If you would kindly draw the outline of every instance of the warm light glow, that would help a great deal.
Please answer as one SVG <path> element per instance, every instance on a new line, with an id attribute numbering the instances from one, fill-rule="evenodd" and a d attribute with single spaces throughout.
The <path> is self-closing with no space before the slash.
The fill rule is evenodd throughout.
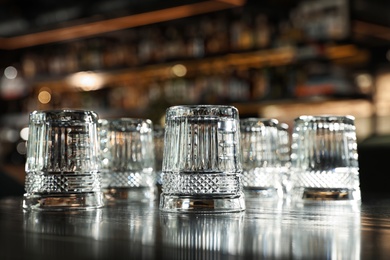
<path id="1" fill-rule="evenodd" d="M 180 64 L 177 64 L 173 66 L 172 69 L 171 68 L 173 74 L 178 77 L 184 77 L 187 73 L 187 69 L 184 65 Z"/>
<path id="2" fill-rule="evenodd" d="M 104 83 L 103 77 L 93 72 L 80 72 L 73 74 L 69 79 L 69 84 L 75 87 L 80 88 L 84 91 L 89 91 L 96 90 L 102 87 Z"/>
<path id="3" fill-rule="evenodd" d="M 359 74 L 356 78 L 357 83 L 359 87 L 363 93 L 369 93 L 373 84 L 373 80 L 370 74 L 365 73 L 363 74 Z"/>
<path id="4" fill-rule="evenodd" d="M 51 100 L 51 93 L 47 90 L 41 90 L 38 95 L 38 101 L 43 104 L 46 104 L 50 102 Z"/>
<path id="5" fill-rule="evenodd" d="M 28 140 L 29 128 L 27 127 L 25 127 L 21 129 L 20 133 L 20 137 L 24 140 L 26 140 L 24 141 Z"/>
<path id="6" fill-rule="evenodd" d="M 16 68 L 12 66 L 8 66 L 4 71 L 4 76 L 8 79 L 15 79 L 17 76 L 17 72 Z"/>

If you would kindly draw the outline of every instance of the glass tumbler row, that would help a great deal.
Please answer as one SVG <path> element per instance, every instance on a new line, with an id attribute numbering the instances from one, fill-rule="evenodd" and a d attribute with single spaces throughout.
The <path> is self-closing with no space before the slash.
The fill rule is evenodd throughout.
<path id="1" fill-rule="evenodd" d="M 243 172 L 242 176 L 245 195 L 247 200 L 272 199 L 286 198 L 291 201 L 308 203 L 322 201 L 339 201 L 349 203 L 353 203 L 361 200 L 356 132 L 353 116 L 347 116 L 320 115 L 318 116 L 300 116 L 294 120 L 291 142 L 288 130 L 288 126 L 273 119 L 251 118 L 241 120 L 241 141 Z"/>
<path id="2" fill-rule="evenodd" d="M 152 122 L 148 120 L 129 118 L 112 119 L 110 120 L 98 119 L 98 115 L 94 111 L 74 110 L 52 110 L 48 111 L 35 111 L 30 114 L 29 125 L 29 136 L 27 144 L 26 174 L 24 204 L 24 209 L 47 210 L 63 210 L 86 209 L 102 207 L 106 202 L 151 201 L 156 198 L 156 190 L 155 186 L 153 128 Z"/>
<path id="3" fill-rule="evenodd" d="M 99 119 L 94 111 L 69 110 L 34 111 L 30 115 L 27 152 L 24 208 L 42 210 L 86 209 L 101 207 L 105 202 L 154 201 L 158 196 L 157 188 L 161 188 L 160 209 L 167 212 L 233 212 L 245 210 L 245 200 L 255 200 L 289 198 L 304 202 L 327 201 L 360 201 L 358 156 L 354 120 L 352 116 L 302 116 L 295 119 L 291 139 L 287 125 L 275 119 L 255 118 L 239 119 L 238 109 L 231 106 L 196 105 L 192 106 L 175 106 L 167 109 L 165 128 L 154 127 L 150 120 L 130 118 L 110 119 Z"/>

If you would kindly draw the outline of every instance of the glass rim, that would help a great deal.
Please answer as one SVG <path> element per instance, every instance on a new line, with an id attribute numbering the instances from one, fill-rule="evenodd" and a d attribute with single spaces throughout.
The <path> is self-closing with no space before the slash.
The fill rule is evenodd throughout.
<path id="1" fill-rule="evenodd" d="M 84 113 L 82 114 L 88 113 L 92 113 L 97 114 L 96 112 L 92 110 L 76 109 L 54 109 L 50 110 L 35 110 L 30 113 L 31 114 L 52 114 L 69 113 Z"/>
<path id="2" fill-rule="evenodd" d="M 261 126 L 261 125 L 265 126 L 269 126 L 276 127 L 279 123 L 279 121 L 277 119 L 273 118 L 262 118 L 250 117 L 248 118 L 240 119 L 240 125 L 251 126 Z"/>
<path id="3" fill-rule="evenodd" d="M 153 131 L 153 124 L 151 120 L 149 119 L 136 118 L 124 117 L 120 117 L 122 118 L 103 119 L 99 119 L 98 122 L 98 127 L 101 128 L 107 129 L 111 131 L 120 132 L 133 132 L 148 133 Z"/>
<path id="4" fill-rule="evenodd" d="M 98 114 L 94 110 L 71 109 L 54 109 L 52 110 L 36 110 L 31 112 L 29 116 L 30 122 L 39 121 L 56 122 L 54 121 L 63 122 L 80 121 L 89 122 L 93 122 L 97 123 L 99 118 Z"/>
<path id="5" fill-rule="evenodd" d="M 288 131 L 289 127 L 289 125 L 287 123 L 279 122 L 277 126 L 278 129 L 284 131 Z"/>
<path id="6" fill-rule="evenodd" d="M 152 121 L 150 119 L 136 118 L 126 117 L 123 117 L 119 118 L 110 118 L 112 119 L 103 118 L 99 119 L 99 123 L 115 123 L 119 122 L 130 123 L 145 123 L 149 125 L 152 125 Z"/>
<path id="7" fill-rule="evenodd" d="M 350 115 L 302 115 L 294 119 L 295 124 L 296 123 L 300 123 L 305 122 L 305 123 L 314 122 L 330 122 L 328 123 L 335 122 L 340 122 L 350 124 L 354 124 L 355 118 L 354 116 Z"/>
<path id="8" fill-rule="evenodd" d="M 239 115 L 239 111 L 236 107 L 228 105 L 178 105 L 176 106 L 172 106 L 166 109 L 166 117 L 169 118 L 198 116 L 200 117 L 204 116 L 207 117 L 211 116 L 220 117 L 229 117 L 233 118 L 238 119 Z"/>

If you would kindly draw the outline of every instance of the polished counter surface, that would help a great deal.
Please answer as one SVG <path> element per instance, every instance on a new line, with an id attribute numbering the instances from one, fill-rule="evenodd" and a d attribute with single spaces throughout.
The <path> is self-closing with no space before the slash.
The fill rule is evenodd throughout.
<path id="1" fill-rule="evenodd" d="M 158 210 L 157 203 L 149 204 L 108 205 L 100 209 L 89 211 L 49 212 L 22 211 L 22 198 L 16 197 L 4 198 L 0 200 L 0 259 L 138 259 L 390 259 L 390 196 L 377 195 L 364 197 L 361 206 L 313 205 L 309 206 L 295 205 L 287 205 L 283 203 L 248 203 L 246 212 L 239 213 L 201 215 L 197 214 L 183 214 L 163 213 Z"/>

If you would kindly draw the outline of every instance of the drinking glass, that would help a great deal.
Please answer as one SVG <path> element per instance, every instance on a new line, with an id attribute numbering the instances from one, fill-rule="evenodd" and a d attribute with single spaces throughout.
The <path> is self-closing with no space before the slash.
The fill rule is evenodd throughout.
<path id="1" fill-rule="evenodd" d="M 342 201 L 347 202 L 360 201 L 359 172 L 358 157 L 356 137 L 356 131 L 354 123 L 354 117 L 350 116 L 339 116 L 325 115 L 323 116 L 301 116 L 295 119 L 292 140 L 292 150 L 291 159 L 292 163 L 293 193 L 294 199 L 300 200 L 305 202 L 322 201 Z"/>
<path id="2" fill-rule="evenodd" d="M 156 198 L 156 182 L 154 170 L 155 164 L 153 136 L 153 125 L 151 121 L 147 119 L 129 118 L 120 118 L 118 119 L 104 119 L 99 121 L 100 159 L 101 167 L 102 187 L 107 202 L 152 201 Z"/>
<path id="3" fill-rule="evenodd" d="M 279 146 L 279 142 L 278 121 L 275 119 L 259 118 L 247 118 L 240 121 L 241 139 L 241 146 L 243 173 L 242 177 L 245 196 L 247 200 L 264 198 L 271 199 L 277 199 L 282 198 L 283 193 L 281 183 L 280 168 L 281 162 L 278 156 Z"/>
<path id="4" fill-rule="evenodd" d="M 29 135 L 27 144 L 26 176 L 24 201 L 23 205 L 25 209 L 48 210 L 91 209 L 103 206 L 103 199 L 100 179 L 98 173 L 98 152 L 97 129 L 98 115 L 92 111 L 74 110 L 52 110 L 48 111 L 33 111 L 29 117 Z"/>
<path id="5" fill-rule="evenodd" d="M 231 106 L 222 106 L 201 105 L 197 106 L 177 106 L 168 108 L 166 114 L 165 137 L 163 164 L 163 177 L 162 192 L 160 200 L 160 210 L 168 212 L 230 212 L 241 211 L 245 209 L 245 203 L 241 185 L 240 176 L 242 171 L 240 154 L 239 125 L 239 117 L 238 110 Z"/>
<path id="6" fill-rule="evenodd" d="M 156 162 L 155 169 L 156 179 L 156 183 L 158 188 L 161 189 L 162 183 L 162 163 L 163 159 L 164 141 L 164 129 L 162 126 L 158 125 L 154 125 L 153 134 L 154 132 L 154 138 L 155 158 Z"/>
<path id="7" fill-rule="evenodd" d="M 291 174 L 290 170 L 291 166 L 291 161 L 290 157 L 291 153 L 291 148 L 289 128 L 288 124 L 280 122 L 277 126 L 278 130 L 278 146 L 277 153 L 280 163 L 281 184 L 283 191 L 283 198 L 290 202 L 291 196 L 292 183 L 291 180 Z"/>

